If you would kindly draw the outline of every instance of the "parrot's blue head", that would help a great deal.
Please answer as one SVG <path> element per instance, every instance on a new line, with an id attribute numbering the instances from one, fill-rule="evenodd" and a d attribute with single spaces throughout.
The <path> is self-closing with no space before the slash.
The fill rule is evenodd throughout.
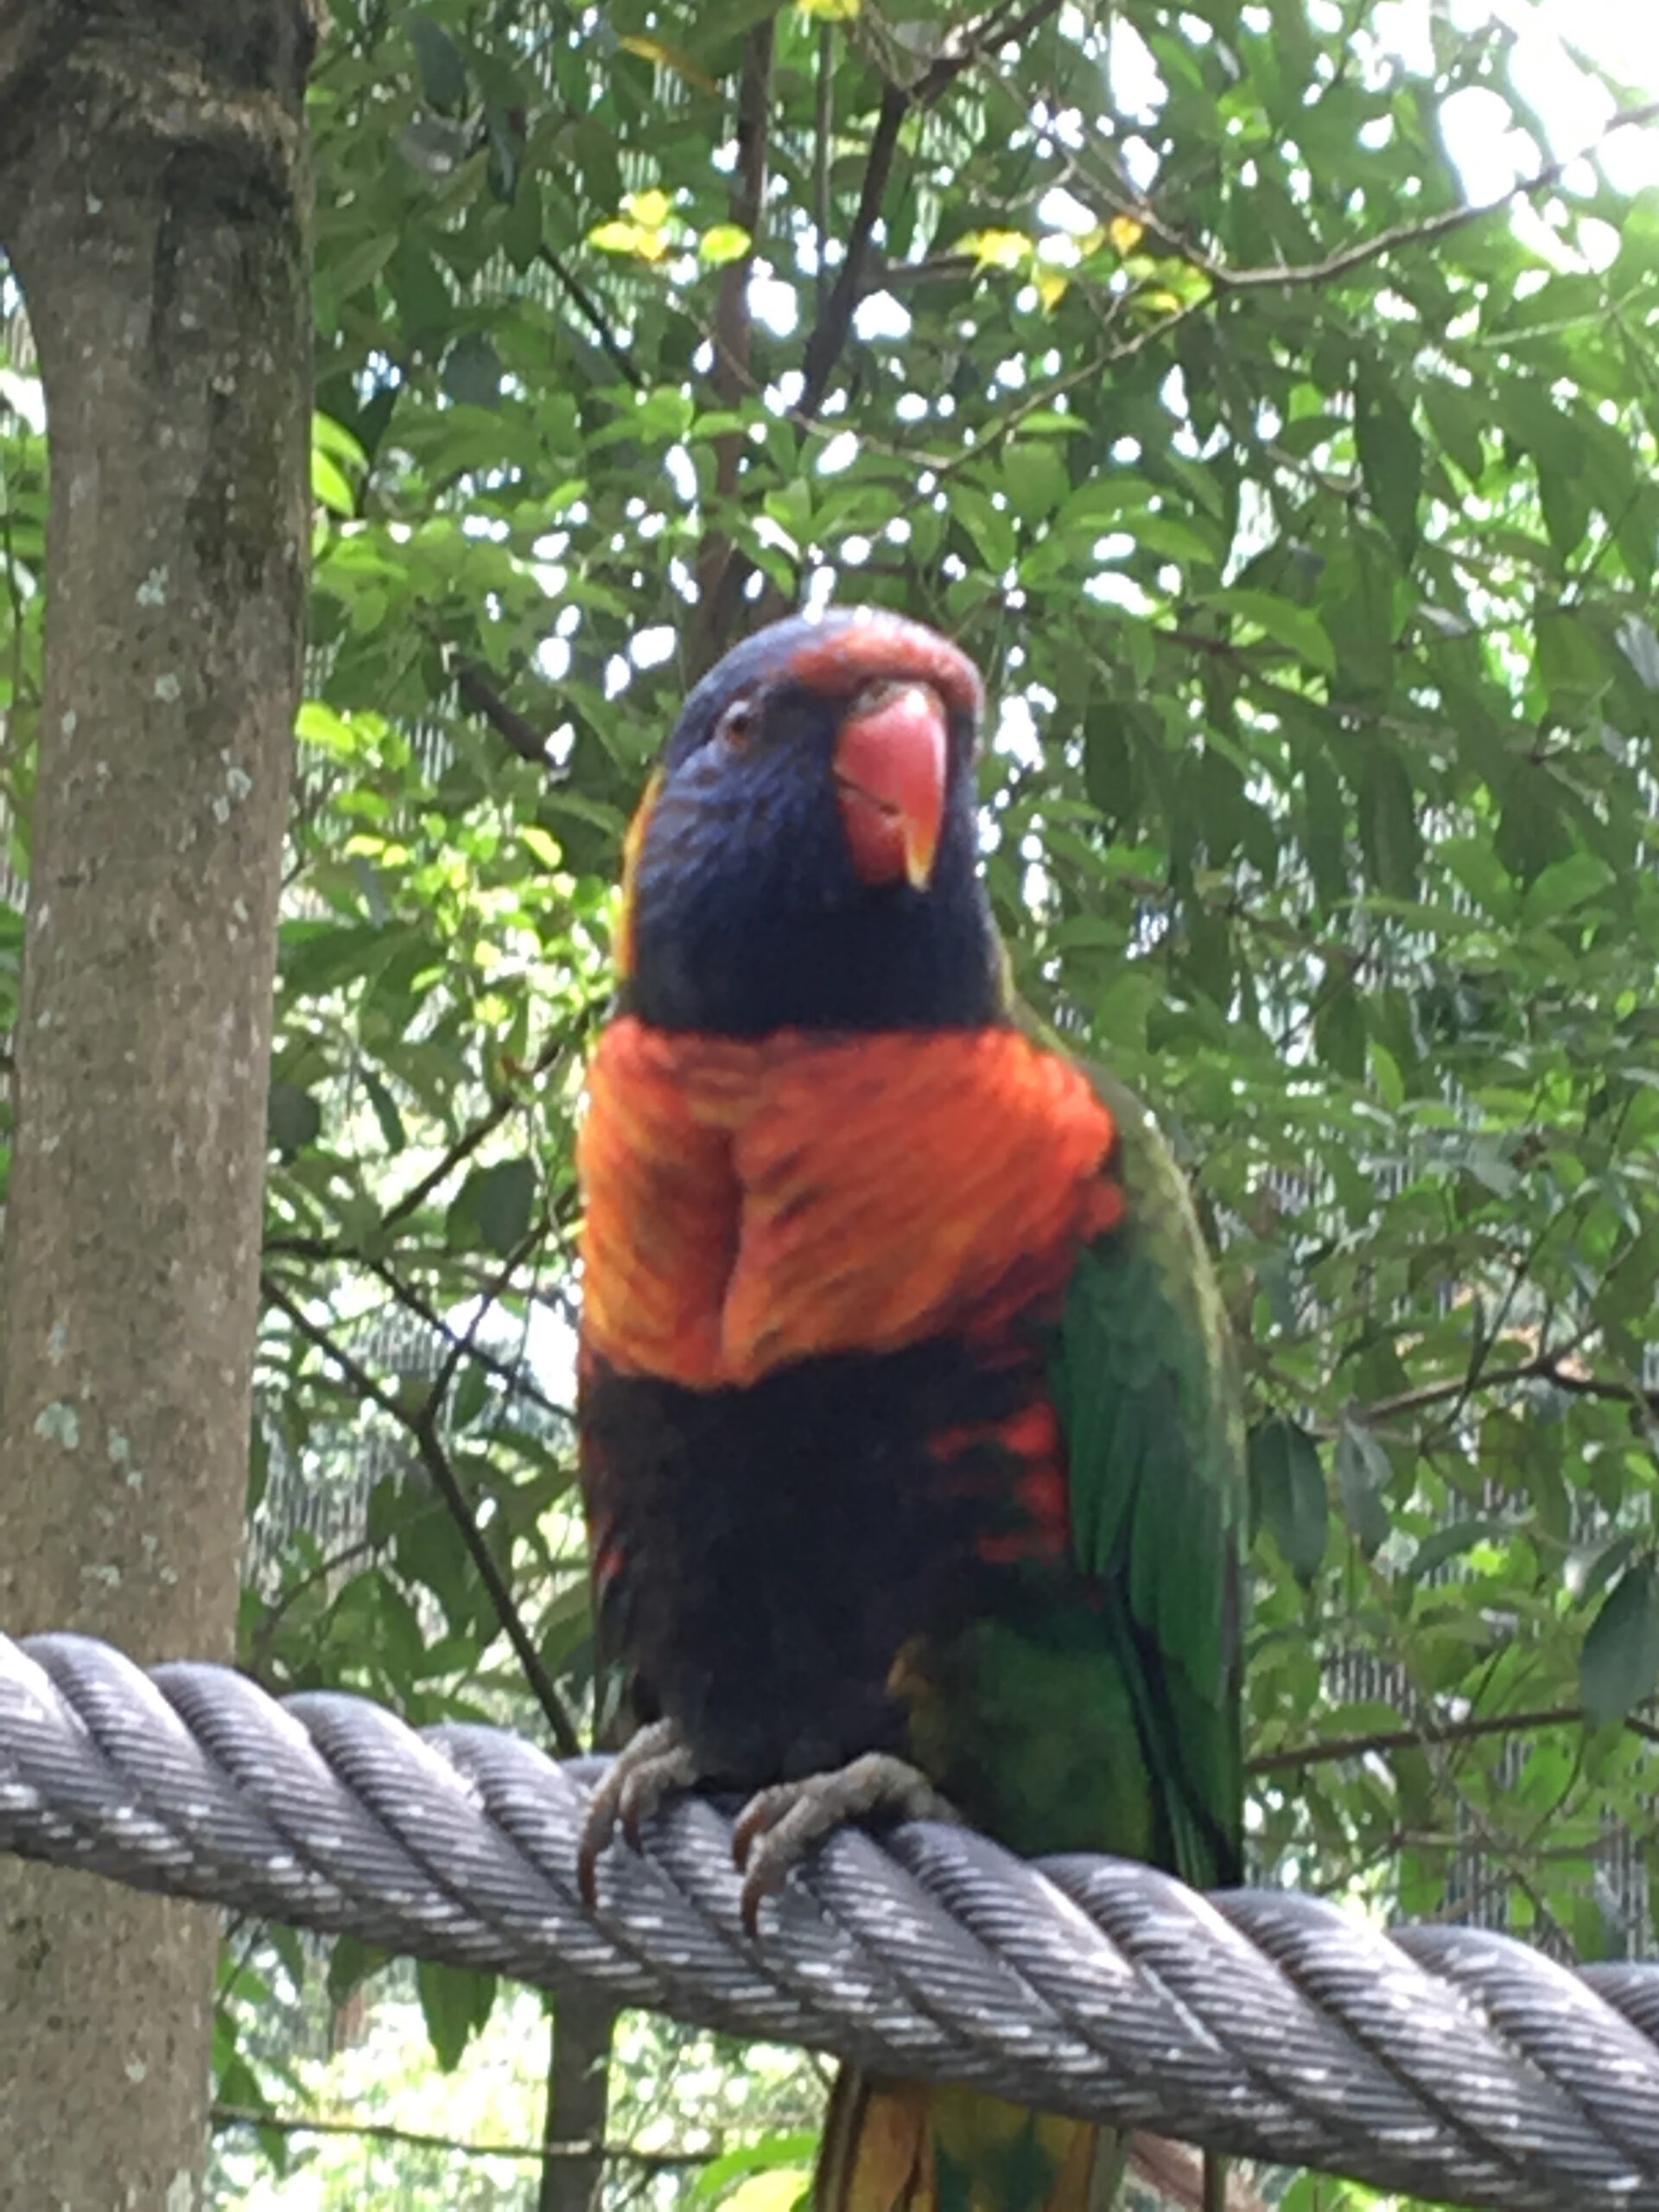
<path id="1" fill-rule="evenodd" d="M 690 693 L 627 837 L 621 962 L 627 1007 L 658 1027 L 749 1038 L 786 1027 L 874 1029 L 976 1026 L 998 1014 L 1001 986 L 995 934 L 976 864 L 975 759 L 983 696 L 976 670 L 957 647 L 927 628 L 880 609 L 849 609 L 772 625 L 734 648 Z"/>

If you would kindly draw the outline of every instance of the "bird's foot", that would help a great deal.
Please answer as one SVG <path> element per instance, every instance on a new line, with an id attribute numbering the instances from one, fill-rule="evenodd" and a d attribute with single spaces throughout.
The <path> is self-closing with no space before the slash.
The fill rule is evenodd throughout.
<path id="1" fill-rule="evenodd" d="M 598 1861 L 620 1826 L 629 1842 L 638 1847 L 642 1826 L 672 1793 L 694 1788 L 701 1777 L 693 1752 L 674 1721 L 664 1719 L 639 1729 L 620 1751 L 591 1799 L 578 1847 L 577 1867 L 580 1892 L 589 1910 L 596 1904 Z"/>
<path id="2" fill-rule="evenodd" d="M 764 1897 L 777 1891 L 814 1842 L 839 1827 L 876 1813 L 897 1819 L 958 1820 L 959 1815 L 919 1770 L 895 1756 L 867 1752 L 845 1765 L 764 1789 L 751 1798 L 737 1821 L 734 1834 L 734 1858 L 744 1875 L 741 1902 L 743 1924 L 752 1937 L 757 1930 L 760 1907 Z"/>

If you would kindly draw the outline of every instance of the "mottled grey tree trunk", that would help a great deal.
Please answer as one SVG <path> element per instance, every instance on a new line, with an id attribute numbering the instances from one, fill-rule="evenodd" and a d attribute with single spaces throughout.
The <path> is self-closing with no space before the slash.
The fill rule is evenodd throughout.
<path id="1" fill-rule="evenodd" d="M 302 93 L 317 27 L 309 0 L 0 0 L 0 237 L 23 289 L 45 380 L 51 473 L 46 655 L 24 975 L 16 1052 L 17 1122 L 0 1284 L 0 1626 L 93 1630 L 141 1658 L 229 1656 L 236 1604 L 251 1403 L 276 899 L 299 676 L 307 560 L 309 330 Z M 217 1929 L 213 1916 L 60 1873 L 0 1864 L 0 2203 L 184 2212 L 200 2196 Z"/>

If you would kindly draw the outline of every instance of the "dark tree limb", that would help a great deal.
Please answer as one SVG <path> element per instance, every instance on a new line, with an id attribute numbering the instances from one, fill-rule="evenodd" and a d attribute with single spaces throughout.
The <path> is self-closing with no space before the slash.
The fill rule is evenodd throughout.
<path id="1" fill-rule="evenodd" d="M 724 408 L 736 408 L 752 388 L 753 323 L 747 293 L 765 213 L 769 145 L 768 117 L 774 36 L 774 22 L 769 16 L 750 31 L 746 43 L 739 89 L 736 129 L 738 155 L 729 206 L 730 220 L 750 239 L 747 250 L 722 270 L 713 335 L 714 361 L 711 379 L 717 401 Z M 724 519 L 738 492 L 745 440 L 741 430 L 730 430 L 714 441 L 713 520 L 704 533 L 697 560 L 698 604 L 688 651 L 688 674 L 693 681 L 721 658 L 735 632 L 752 565 L 736 546 Z"/>
<path id="2" fill-rule="evenodd" d="M 842 265 L 808 339 L 803 362 L 804 387 L 798 412 L 810 421 L 817 416 L 849 335 L 854 315 L 867 287 L 875 228 L 880 219 L 903 124 L 910 113 L 934 105 L 964 71 L 1006 44 L 1024 41 L 1058 10 L 1059 0 L 1033 0 L 1020 12 L 1007 5 L 995 8 L 908 86 L 887 78 L 873 133 L 857 208 Z"/>
<path id="3" fill-rule="evenodd" d="M 482 717 L 520 758 L 539 767 L 547 768 L 546 738 L 528 718 L 509 705 L 476 663 L 458 655 L 453 667 L 457 692 L 462 702 Z"/>
<path id="4" fill-rule="evenodd" d="M 870 146 L 858 207 L 842 262 L 823 310 L 809 337 L 804 360 L 804 386 L 799 405 L 804 416 L 816 417 L 827 393 L 829 383 L 845 346 L 860 300 L 874 228 L 879 220 L 903 124 L 912 106 L 912 94 L 890 82 L 884 90 Z"/>

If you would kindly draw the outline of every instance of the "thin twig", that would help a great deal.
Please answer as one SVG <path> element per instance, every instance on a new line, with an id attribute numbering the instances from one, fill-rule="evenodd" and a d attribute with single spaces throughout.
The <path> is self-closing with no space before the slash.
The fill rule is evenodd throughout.
<path id="1" fill-rule="evenodd" d="M 1594 140 L 1571 156 L 1551 162 L 1488 201 L 1464 203 L 1420 223 L 1396 225 L 1314 263 L 1236 270 L 1202 257 L 1195 263 L 1221 289 L 1229 291 L 1325 284 L 1393 252 L 1435 242 L 1476 221 L 1503 210 L 1518 200 L 1533 198 L 1554 187 L 1577 163 L 1592 160 L 1617 132 L 1659 122 L 1659 99 L 1616 112 Z"/>
<path id="2" fill-rule="evenodd" d="M 544 2164 L 551 2161 L 600 2157 L 654 2170 L 675 2170 L 703 2165 L 721 2153 L 720 2144 L 704 2151 L 676 2152 L 641 2151 L 626 2145 L 556 2141 L 537 2145 L 474 2143 L 379 2121 L 327 2120 L 315 2116 L 281 2114 L 215 2103 L 209 2115 L 213 2126 L 241 2126 L 294 2135 L 354 2137 L 439 2151 L 468 2158 L 499 2158 Z"/>
<path id="3" fill-rule="evenodd" d="M 382 1217 L 382 1229 L 391 1228 L 416 1211 L 523 1102 L 520 1090 L 515 1086 L 498 1092 L 484 1112 L 457 1137 L 435 1166 L 390 1205 Z M 563 1058 L 582 1050 L 585 1021 L 574 1037 L 560 1033 L 550 1038 L 524 1072 L 533 1078 L 545 1074 Z"/>
<path id="4" fill-rule="evenodd" d="M 611 328 L 601 308 L 579 279 L 551 246 L 543 242 L 537 248 L 538 258 L 550 269 L 588 322 L 599 346 L 627 383 L 638 391 L 645 389 L 648 379 L 631 359 Z"/>
<path id="5" fill-rule="evenodd" d="M 467 1348 L 470 1359 L 505 1385 L 512 1395 L 523 1397 L 560 1421 L 569 1422 L 574 1419 L 572 1409 L 550 1398 L 524 1370 L 523 1362 L 505 1359 L 474 1341 Z M 395 1300 L 450 1345 L 457 1341 L 457 1332 L 452 1330 L 437 1309 L 397 1274 L 387 1262 L 362 1255 L 362 1262 L 385 1286 Z"/>
<path id="6" fill-rule="evenodd" d="M 478 1526 L 464 1490 L 428 1414 L 435 1393 L 414 1415 L 325 1329 L 309 1317 L 278 1280 L 266 1274 L 261 1277 L 265 1297 L 287 1316 L 296 1330 L 332 1363 L 362 1396 L 377 1405 L 411 1436 L 427 1470 L 445 1502 L 488 1593 L 499 1624 L 512 1647 L 561 1757 L 576 1757 L 582 1751 L 581 1740 L 524 1622 L 501 1569 Z"/>
<path id="7" fill-rule="evenodd" d="M 1369 1427 L 1384 1424 L 1402 1414 L 1419 1412 L 1450 1399 L 1534 1381 L 1543 1381 L 1567 1394 L 1628 1404 L 1659 1413 L 1659 1389 L 1645 1388 L 1640 1384 L 1573 1372 L 1559 1364 L 1564 1354 L 1551 1348 L 1524 1362 L 1482 1375 L 1473 1382 L 1465 1375 L 1391 1395 L 1358 1409 L 1351 1418 Z"/>

